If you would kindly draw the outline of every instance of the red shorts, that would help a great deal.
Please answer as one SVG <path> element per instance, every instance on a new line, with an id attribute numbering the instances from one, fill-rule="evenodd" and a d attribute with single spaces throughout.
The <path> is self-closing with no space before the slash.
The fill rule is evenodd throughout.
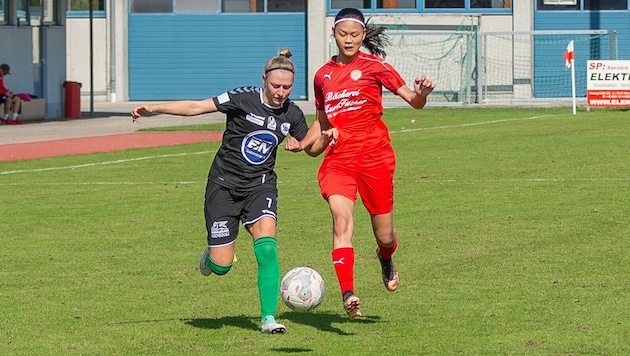
<path id="1" fill-rule="evenodd" d="M 342 195 L 356 202 L 358 191 L 364 205 L 370 214 L 385 214 L 393 211 L 393 200 L 394 194 L 393 179 L 396 163 L 393 147 L 389 146 L 380 150 L 366 154 L 352 157 L 327 156 L 323 161 L 318 173 L 318 179 L 322 196 L 327 200 L 332 195 Z"/>

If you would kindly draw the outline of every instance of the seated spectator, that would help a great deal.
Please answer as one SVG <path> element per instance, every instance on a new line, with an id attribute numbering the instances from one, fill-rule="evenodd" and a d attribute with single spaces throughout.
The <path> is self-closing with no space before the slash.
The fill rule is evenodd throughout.
<path id="1" fill-rule="evenodd" d="M 0 67 L 0 104 L 4 104 L 4 115 L 1 123 L 8 124 L 22 124 L 24 123 L 18 116 L 19 111 L 20 113 L 21 101 L 19 96 L 13 94 L 13 92 L 9 90 L 5 87 L 3 82 L 4 76 L 10 74 L 10 66 L 6 64 L 2 64 Z"/>

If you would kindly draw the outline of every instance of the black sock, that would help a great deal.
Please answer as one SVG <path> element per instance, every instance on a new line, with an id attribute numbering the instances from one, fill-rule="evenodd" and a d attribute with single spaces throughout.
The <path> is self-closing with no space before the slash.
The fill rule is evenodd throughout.
<path id="1" fill-rule="evenodd" d="M 354 292 L 349 290 L 344 292 L 343 293 L 343 302 L 344 302 L 350 297 L 355 294 L 354 293 Z"/>

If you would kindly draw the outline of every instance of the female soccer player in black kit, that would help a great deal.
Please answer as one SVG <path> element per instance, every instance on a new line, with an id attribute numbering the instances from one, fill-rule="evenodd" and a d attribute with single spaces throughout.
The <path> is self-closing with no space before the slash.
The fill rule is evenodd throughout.
<path id="1" fill-rule="evenodd" d="M 226 274 L 232 266 L 240 220 L 252 237 L 258 265 L 258 285 L 261 307 L 261 331 L 267 333 L 286 333 L 286 327 L 275 320 L 279 292 L 280 270 L 276 247 L 277 179 L 274 169 L 278 145 L 289 135 L 300 142 L 306 135 L 308 128 L 304 115 L 300 108 L 289 100 L 294 82 L 295 67 L 290 58 L 290 51 L 285 49 L 267 62 L 262 76 L 263 88 L 250 87 L 239 87 L 208 99 L 194 101 L 184 100 L 155 105 L 141 105 L 133 109 L 131 114 L 134 121 L 145 115 L 156 113 L 184 116 L 191 116 L 220 111 L 226 114 L 226 126 L 221 145 L 210 168 L 205 196 L 205 215 L 208 245 L 199 261 L 200 271 L 204 276 Z M 329 140 L 323 135 L 321 140 L 314 144 L 307 153 L 313 150 L 323 150 Z"/>

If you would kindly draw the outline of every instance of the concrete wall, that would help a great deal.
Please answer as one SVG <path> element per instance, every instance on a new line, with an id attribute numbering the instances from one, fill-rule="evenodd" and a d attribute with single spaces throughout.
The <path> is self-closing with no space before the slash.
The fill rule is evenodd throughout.
<path id="1" fill-rule="evenodd" d="M 66 29 L 62 26 L 43 27 L 43 57 L 47 59 L 43 63 L 43 73 L 44 77 L 43 84 L 43 97 L 46 98 L 46 118 L 62 118 L 64 114 L 63 84 L 66 79 L 66 66 L 65 61 L 66 45 Z"/>
<path id="2" fill-rule="evenodd" d="M 24 93 L 42 95 L 36 91 L 35 85 L 35 81 L 39 76 L 37 70 L 38 66 L 35 66 L 33 62 L 33 29 L 30 27 L 0 26 L 0 38 L 3 38 L 0 42 L 0 62 L 8 64 L 11 68 L 11 74 L 4 77 L 4 83 L 6 87 L 16 93 Z"/>
<path id="3" fill-rule="evenodd" d="M 67 29 L 66 33 L 67 45 L 67 49 L 65 54 L 67 78 L 68 81 L 74 81 L 82 83 L 81 92 L 82 96 L 88 96 L 92 89 L 96 98 L 103 101 L 108 98 L 107 84 L 109 73 L 108 39 L 107 22 L 106 18 L 94 18 L 92 22 L 92 40 L 90 37 L 90 23 L 88 18 L 71 18 L 67 20 Z M 90 79 L 91 64 L 90 63 L 90 41 L 92 41 L 93 60 L 93 80 Z"/>

